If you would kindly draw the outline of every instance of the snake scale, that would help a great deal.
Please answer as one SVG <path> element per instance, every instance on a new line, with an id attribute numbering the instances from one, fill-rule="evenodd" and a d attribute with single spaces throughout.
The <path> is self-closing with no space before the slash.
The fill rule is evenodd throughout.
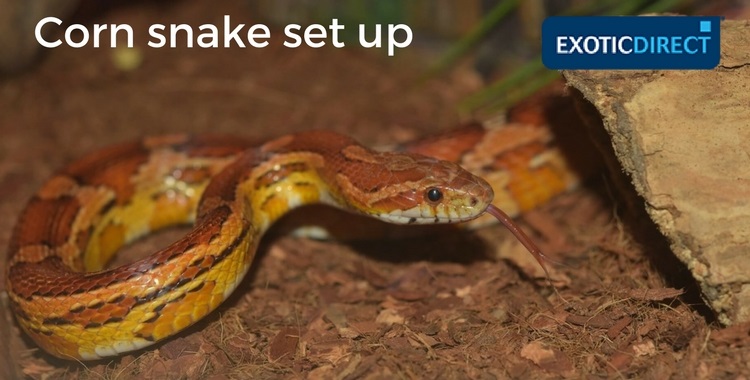
<path id="1" fill-rule="evenodd" d="M 67 165 L 48 180 L 30 200 L 20 216 L 9 245 L 6 281 L 11 307 L 21 328 L 45 351 L 64 359 L 89 360 L 104 358 L 143 348 L 184 330 L 219 306 L 233 291 L 248 270 L 261 237 L 273 222 L 299 205 L 322 203 L 401 224 L 449 223 L 468 221 L 487 213 L 502 221 L 541 262 L 541 253 L 497 205 L 515 215 L 549 199 L 576 182 L 550 145 L 551 137 L 545 128 L 509 125 L 492 131 L 475 124 L 408 144 L 396 152 L 374 152 L 346 136 L 326 131 L 307 131 L 283 136 L 259 145 L 234 137 L 173 135 L 154 137 L 101 149 Z M 194 222 L 192 230 L 183 238 L 141 260 L 115 268 L 105 269 L 107 263 L 121 246 L 164 227 Z"/>

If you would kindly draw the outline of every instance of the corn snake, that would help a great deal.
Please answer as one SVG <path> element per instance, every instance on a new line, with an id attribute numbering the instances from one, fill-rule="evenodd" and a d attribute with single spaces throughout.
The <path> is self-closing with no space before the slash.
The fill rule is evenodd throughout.
<path id="1" fill-rule="evenodd" d="M 327 132 L 308 132 L 284 136 L 258 146 L 242 139 L 177 136 L 162 136 L 106 148 L 75 161 L 50 179 L 32 199 L 20 217 L 8 252 L 7 287 L 14 313 L 22 328 L 46 351 L 66 359 L 96 359 L 142 348 L 175 334 L 211 312 L 231 293 L 248 269 L 261 235 L 271 223 L 294 207 L 311 202 L 324 202 L 378 215 L 386 220 L 408 224 L 471 220 L 485 212 L 494 191 L 500 204 L 516 215 L 569 187 L 575 180 L 549 146 L 550 135 L 545 129 L 510 125 L 492 132 L 475 125 L 402 146 L 407 153 L 376 153 L 343 136 Z M 186 237 L 138 262 L 108 270 L 101 270 L 120 246 L 158 229 L 195 219 L 196 225 Z M 416 155 L 424 154 L 461 164 L 491 179 L 492 186 L 452 164 Z M 544 177 L 546 187 L 529 182 Z M 458 207 L 448 211 L 448 200 Z M 501 217 L 493 206 L 487 211 Z M 443 219 L 436 216 L 436 210 L 442 210 Z"/>

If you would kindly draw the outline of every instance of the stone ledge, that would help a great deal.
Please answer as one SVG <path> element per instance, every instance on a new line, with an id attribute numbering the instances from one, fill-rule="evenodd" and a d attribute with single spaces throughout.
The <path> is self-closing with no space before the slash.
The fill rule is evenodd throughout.
<path id="1" fill-rule="evenodd" d="M 723 21 L 722 26 L 722 55 L 720 65 L 713 70 L 699 71 L 567 71 L 563 73 L 569 85 L 576 88 L 600 113 L 620 164 L 629 175 L 635 188 L 645 201 L 646 211 L 670 242 L 672 251 L 690 270 L 701 286 L 704 298 L 717 313 L 721 323 L 732 324 L 750 320 L 750 48 L 750 21 Z"/>

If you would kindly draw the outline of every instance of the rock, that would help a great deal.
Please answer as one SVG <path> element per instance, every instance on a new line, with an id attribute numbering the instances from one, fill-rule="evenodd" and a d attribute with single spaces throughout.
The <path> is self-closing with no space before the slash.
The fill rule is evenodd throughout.
<path id="1" fill-rule="evenodd" d="M 721 323 L 732 324 L 750 320 L 750 49 L 750 24 L 745 21 L 723 21 L 721 36 L 722 57 L 719 66 L 712 70 L 692 71 L 567 71 L 563 73 L 569 84 L 579 90 L 601 115 L 618 159 L 638 193 L 644 198 L 647 213 L 669 240 L 672 251 L 689 269 L 702 288 L 704 299 L 717 313 Z"/>

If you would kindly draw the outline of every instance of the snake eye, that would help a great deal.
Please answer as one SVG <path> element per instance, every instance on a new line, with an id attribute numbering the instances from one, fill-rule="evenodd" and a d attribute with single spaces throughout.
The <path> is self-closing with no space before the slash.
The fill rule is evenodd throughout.
<path id="1" fill-rule="evenodd" d="M 442 192 L 437 188 L 429 188 L 426 193 L 426 197 L 429 201 L 433 202 L 437 202 L 441 200 L 443 196 Z"/>

